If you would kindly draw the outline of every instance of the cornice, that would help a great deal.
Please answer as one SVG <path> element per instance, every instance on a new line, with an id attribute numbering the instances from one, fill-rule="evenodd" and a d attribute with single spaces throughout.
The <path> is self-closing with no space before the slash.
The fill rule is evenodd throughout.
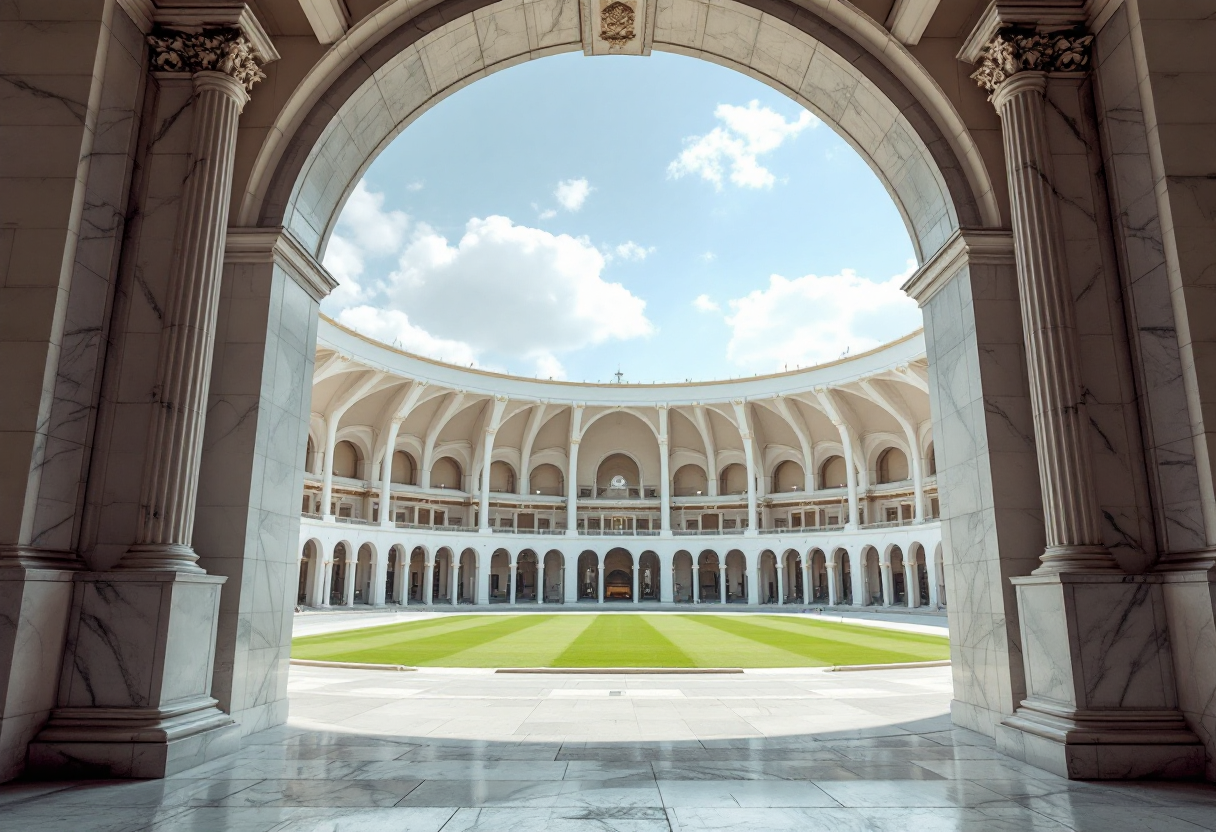
<path id="1" fill-rule="evenodd" d="M 280 57 L 270 37 L 247 4 L 242 2 L 184 3 L 162 0 L 156 6 L 152 21 L 157 25 L 184 32 L 200 32 L 204 30 L 226 28 L 238 29 L 248 41 L 251 50 L 261 64 L 277 61 Z M 140 4 L 143 0 L 124 0 L 124 6 L 128 3 Z"/>
<path id="2" fill-rule="evenodd" d="M 975 64 L 983 57 L 984 51 L 1001 28 L 1014 26 L 1043 31 L 1066 29 L 1086 24 L 1089 18 L 1085 0 L 992 0 L 967 38 L 956 58 L 968 64 Z"/>
<path id="3" fill-rule="evenodd" d="M 224 259 L 225 263 L 250 264 L 274 263 L 281 266 L 318 303 L 338 286 L 338 282 L 307 250 L 287 229 L 280 227 L 266 228 L 228 228 Z"/>
<path id="4" fill-rule="evenodd" d="M 1015 263 L 1012 231 L 999 229 L 958 229 L 936 254 L 919 269 L 902 287 L 903 291 L 913 298 L 923 308 L 955 275 L 965 265 L 1010 265 Z"/>

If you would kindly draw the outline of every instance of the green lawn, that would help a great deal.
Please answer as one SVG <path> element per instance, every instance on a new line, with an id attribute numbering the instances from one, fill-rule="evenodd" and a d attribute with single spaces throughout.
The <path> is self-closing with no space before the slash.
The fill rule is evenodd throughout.
<path id="1" fill-rule="evenodd" d="M 689 667 L 726 667 L 749 668 L 805 666 L 832 666 L 938 660 L 949 658 L 947 638 L 783 616 L 765 615 L 526 614 L 522 615 L 454 615 L 414 622 L 293 639 L 292 654 L 294 658 L 417 666 L 479 667 Z"/>

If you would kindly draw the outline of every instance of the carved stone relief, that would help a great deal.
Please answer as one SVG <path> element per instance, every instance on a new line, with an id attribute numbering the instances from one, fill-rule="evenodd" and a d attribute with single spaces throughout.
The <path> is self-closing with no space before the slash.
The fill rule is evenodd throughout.
<path id="1" fill-rule="evenodd" d="M 631 6 L 620 0 L 615 0 L 601 10 L 600 19 L 601 27 L 599 35 L 601 39 L 609 44 L 613 48 L 620 48 L 636 37 L 635 30 L 635 11 Z"/>
<path id="2" fill-rule="evenodd" d="M 1082 71 L 1088 67 L 1093 35 L 1077 30 L 1048 33 L 1007 29 L 998 33 L 983 50 L 979 68 L 970 77 L 991 93 L 1006 79 L 1022 71 L 1067 72 Z"/>
<path id="3" fill-rule="evenodd" d="M 156 71 L 193 73 L 203 71 L 215 71 L 230 75 L 249 91 L 255 83 L 266 77 L 260 69 L 249 40 L 237 29 L 210 29 L 194 33 L 158 28 L 146 38 L 152 50 L 152 68 Z"/>

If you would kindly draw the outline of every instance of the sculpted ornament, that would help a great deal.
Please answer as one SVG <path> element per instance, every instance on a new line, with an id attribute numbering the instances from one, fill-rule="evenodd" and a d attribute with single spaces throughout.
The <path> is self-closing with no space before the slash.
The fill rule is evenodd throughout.
<path id="1" fill-rule="evenodd" d="M 612 47 L 619 48 L 635 37 L 634 25 L 635 21 L 635 13 L 633 8 L 620 0 L 616 0 L 602 9 L 601 13 L 601 25 L 600 38 L 606 42 Z"/>
<path id="2" fill-rule="evenodd" d="M 1085 70 L 1089 61 L 1089 52 L 1094 36 L 1078 30 L 1049 33 L 1006 30 L 997 34 L 984 50 L 979 69 L 970 76 L 990 93 L 1011 76 L 1023 71 L 1065 72 Z"/>
<path id="3" fill-rule="evenodd" d="M 153 69 L 157 71 L 193 73 L 203 71 L 216 71 L 229 75 L 249 91 L 255 83 L 265 78 L 252 51 L 250 43 L 238 29 L 212 29 L 194 33 L 160 29 L 147 36 L 147 41 L 151 47 Z"/>

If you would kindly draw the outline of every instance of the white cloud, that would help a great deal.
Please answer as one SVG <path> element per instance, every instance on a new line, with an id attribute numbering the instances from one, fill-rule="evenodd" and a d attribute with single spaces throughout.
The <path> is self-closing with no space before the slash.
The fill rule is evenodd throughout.
<path id="1" fill-rule="evenodd" d="M 645 314 L 645 302 L 620 285 L 601 278 L 609 256 L 584 239 L 515 224 L 502 215 L 470 220 L 460 238 L 453 243 L 425 223 L 412 224 L 402 212 L 384 210 L 384 198 L 359 183 L 328 247 L 325 264 L 343 284 L 324 303 L 326 310 L 345 325 L 405 350 L 463 365 L 516 360 L 532 363 L 539 377 L 565 378 L 561 353 L 613 340 L 648 336 L 655 330 Z M 392 255 L 398 268 L 373 282 L 363 277 L 366 262 Z M 630 241 L 614 248 L 615 256 L 640 259 L 652 251 Z"/>
<path id="2" fill-rule="evenodd" d="M 365 305 L 344 309 L 337 316 L 338 322 L 363 334 L 406 351 L 461 365 L 477 364 L 477 353 L 467 344 L 457 340 L 447 340 L 436 338 L 410 322 L 408 316 L 400 310 L 378 308 Z"/>
<path id="3" fill-rule="evenodd" d="M 706 263 L 710 263 L 717 259 L 717 255 L 711 251 L 707 251 L 699 255 L 699 259 Z"/>
<path id="4" fill-rule="evenodd" d="M 721 189 L 726 166 L 730 168 L 729 178 L 734 185 L 747 188 L 770 188 L 775 182 L 775 176 L 760 164 L 757 157 L 777 149 L 786 140 L 817 124 L 818 120 L 808 111 L 802 111 L 796 120 L 787 122 L 783 116 L 753 99 L 746 107 L 721 104 L 715 109 L 715 117 L 724 124 L 704 135 L 687 139 L 685 149 L 668 165 L 668 175 L 675 179 L 692 173 L 714 184 L 716 189 Z"/>
<path id="5" fill-rule="evenodd" d="M 729 302 L 730 312 L 723 317 L 733 332 L 727 346 L 727 359 L 751 371 L 776 371 L 788 366 L 805 366 L 837 359 L 846 349 L 855 354 L 878 346 L 922 326 L 920 308 L 900 288 L 913 271 L 911 266 L 907 272 L 880 283 L 864 279 L 850 269 L 833 276 L 809 275 L 791 280 L 778 275 L 771 276 L 768 287 Z"/>
<path id="6" fill-rule="evenodd" d="M 654 247 L 644 247 L 632 241 L 628 241 L 615 247 L 614 252 L 615 256 L 623 260 L 639 262 L 644 260 L 657 249 Z"/>
<path id="7" fill-rule="evenodd" d="M 580 210 L 590 193 L 593 189 L 585 178 L 566 180 L 559 182 L 554 192 L 554 196 L 560 205 L 567 211 L 576 212 Z"/>
<path id="8" fill-rule="evenodd" d="M 557 211 L 554 209 L 547 209 L 540 212 L 539 215 L 539 219 L 544 220 L 551 219 L 557 215 Z"/>
<path id="9" fill-rule="evenodd" d="M 422 190 L 425 186 L 424 181 L 419 180 L 411 182 L 407 186 L 407 190 L 411 192 L 417 192 Z"/>
<path id="10" fill-rule="evenodd" d="M 711 299 L 706 294 L 702 294 L 693 300 L 693 307 L 701 312 L 720 312 L 721 308 L 719 304 Z"/>

